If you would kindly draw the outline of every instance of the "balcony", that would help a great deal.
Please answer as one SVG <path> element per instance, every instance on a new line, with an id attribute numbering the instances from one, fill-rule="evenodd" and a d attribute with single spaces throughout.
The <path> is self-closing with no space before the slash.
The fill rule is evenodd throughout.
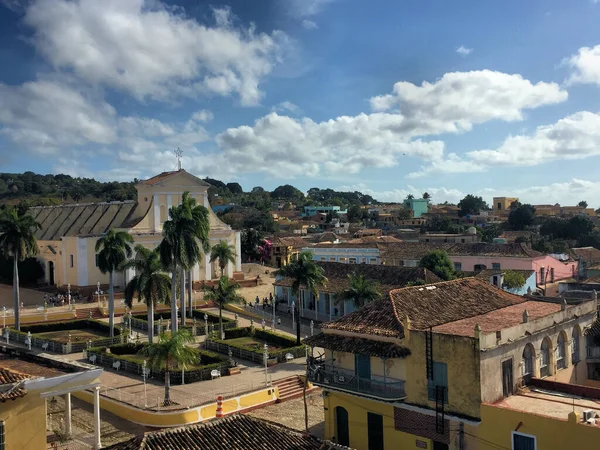
<path id="1" fill-rule="evenodd" d="M 326 388 L 357 394 L 388 401 L 396 401 L 404 399 L 406 395 L 404 387 L 405 382 L 403 380 L 389 379 L 385 381 L 372 379 L 361 378 L 352 372 L 347 370 L 328 365 L 320 365 L 309 371 L 309 381 L 316 385 Z"/>
<path id="2" fill-rule="evenodd" d="M 595 359 L 600 360 L 600 346 L 588 346 L 587 349 L 587 359 Z"/>

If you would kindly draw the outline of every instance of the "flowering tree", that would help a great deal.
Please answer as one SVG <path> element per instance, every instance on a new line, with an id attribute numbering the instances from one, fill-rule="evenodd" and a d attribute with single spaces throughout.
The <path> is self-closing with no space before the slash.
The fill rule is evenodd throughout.
<path id="1" fill-rule="evenodd" d="M 263 239 L 260 245 L 258 246 L 257 250 L 261 261 L 267 261 L 269 260 L 271 255 L 272 244 L 271 240 Z"/>

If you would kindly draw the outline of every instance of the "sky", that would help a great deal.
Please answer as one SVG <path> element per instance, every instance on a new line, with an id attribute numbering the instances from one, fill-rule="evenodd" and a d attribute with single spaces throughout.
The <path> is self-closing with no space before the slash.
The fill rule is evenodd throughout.
<path id="1" fill-rule="evenodd" d="M 483 196 L 490 204 L 493 196 L 518 196 L 522 202 L 571 205 L 583 200 L 600 208 L 600 0 L 508 0 L 496 2 L 469 0 L 213 0 L 0 0 L 0 172 L 64 173 L 106 181 L 142 179 L 178 167 L 174 149 L 183 150 L 182 167 L 195 175 L 240 183 L 246 191 L 260 185 L 267 189 L 289 183 L 305 191 L 312 187 L 363 191 L 382 201 L 400 201 L 408 194 L 431 193 L 434 202 L 456 202 L 469 193 Z"/>

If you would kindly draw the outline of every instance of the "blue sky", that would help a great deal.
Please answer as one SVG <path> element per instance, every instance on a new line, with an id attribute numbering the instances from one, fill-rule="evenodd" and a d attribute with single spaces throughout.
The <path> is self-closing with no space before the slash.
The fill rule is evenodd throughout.
<path id="1" fill-rule="evenodd" d="M 178 146 L 184 151 L 183 168 L 197 175 L 240 182 L 246 190 L 258 185 L 271 189 L 287 182 L 307 191 L 310 187 L 361 190 L 385 201 L 399 201 L 408 193 L 430 192 L 435 201 L 456 201 L 466 194 L 519 196 L 524 202 L 573 204 L 583 199 L 598 208 L 600 141 L 600 3 L 589 0 L 558 1 L 544 0 L 491 2 L 403 0 L 247 0 L 205 2 L 196 0 L 0 0 L 0 155 L 0 171 L 16 172 L 65 173 L 107 180 L 141 179 L 177 166 L 173 151 Z"/>

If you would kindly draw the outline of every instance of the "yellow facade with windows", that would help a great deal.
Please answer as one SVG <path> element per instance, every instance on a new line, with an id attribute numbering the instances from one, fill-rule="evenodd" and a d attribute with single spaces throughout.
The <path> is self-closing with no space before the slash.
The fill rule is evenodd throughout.
<path id="1" fill-rule="evenodd" d="M 0 422 L 3 422 L 4 428 L 6 446 L 5 450 L 37 450 L 46 448 L 46 407 L 45 400 L 38 395 L 23 395 L 25 396 L 11 400 L 0 402 Z"/>

